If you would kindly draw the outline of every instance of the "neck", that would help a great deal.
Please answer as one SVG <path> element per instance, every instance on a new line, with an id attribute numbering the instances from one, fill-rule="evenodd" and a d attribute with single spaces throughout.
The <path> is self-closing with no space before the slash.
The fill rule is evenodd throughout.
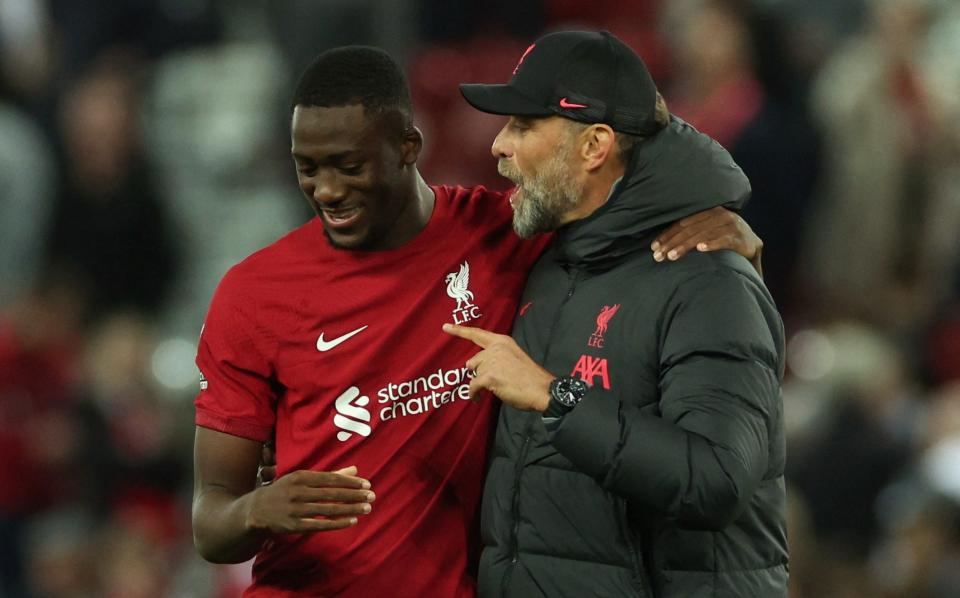
<path id="1" fill-rule="evenodd" d="M 418 235 L 427 225 L 431 217 L 434 208 L 435 198 L 434 192 L 424 180 L 417 170 L 413 170 L 407 190 L 410 201 L 406 202 L 406 207 L 398 219 L 398 225 L 384 249 L 392 249 L 405 244 Z"/>
<path id="2" fill-rule="evenodd" d="M 625 167 L 618 162 L 614 164 L 608 164 L 594 173 L 589 173 L 583 192 L 581 200 L 574 209 L 565 214 L 562 224 L 586 218 L 606 203 L 610 199 L 615 183 L 625 174 Z"/>

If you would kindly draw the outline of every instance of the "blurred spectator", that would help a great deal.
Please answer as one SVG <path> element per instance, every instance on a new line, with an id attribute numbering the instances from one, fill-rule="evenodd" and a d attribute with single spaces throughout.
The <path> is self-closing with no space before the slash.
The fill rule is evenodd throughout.
<path id="1" fill-rule="evenodd" d="M 807 359 L 825 359 L 825 366 L 811 383 L 818 386 L 817 394 L 825 398 L 817 415 L 811 417 L 803 427 L 793 429 L 788 439 L 788 475 L 807 503 L 816 537 L 840 560 L 853 562 L 866 556 L 880 529 L 873 506 L 882 489 L 896 477 L 909 461 L 911 435 L 915 427 L 916 406 L 906 363 L 895 346 L 870 329 L 858 324 L 833 325 L 817 334 L 823 334 L 823 344 L 790 343 L 791 367 L 800 374 L 807 375 L 800 363 Z M 792 385 L 784 388 L 785 397 L 799 400 Z M 793 405 L 788 401 L 785 407 L 789 413 Z M 808 357 L 805 352 L 818 353 Z"/>
<path id="2" fill-rule="evenodd" d="M 867 6 L 877 0 L 774 0 L 765 2 L 756 2 L 775 12 L 784 25 L 784 36 L 790 60 L 797 65 L 800 77 L 807 83 L 814 76 L 839 45 L 843 44 L 851 35 L 855 35 L 862 29 L 867 13 Z"/>
<path id="3" fill-rule="evenodd" d="M 817 554 L 816 540 L 810 519 L 809 509 L 804 498 L 788 485 L 787 500 L 787 510 L 788 548 L 790 559 L 790 575 L 788 593 L 791 598 L 812 598 L 822 595 L 818 590 L 819 577 L 815 574 Z"/>
<path id="4" fill-rule="evenodd" d="M 916 443 L 919 451 L 911 466 L 898 481 L 887 488 L 878 502 L 878 512 L 884 525 L 885 534 L 875 547 L 870 560 L 871 571 L 890 598 L 912 598 L 919 597 L 942 598 L 955 595 L 960 587 L 960 385 L 942 387 L 930 397 L 923 428 L 918 429 Z"/>
<path id="5" fill-rule="evenodd" d="M 923 484 L 935 493 L 960 505 L 960 383 L 952 383 L 936 389 L 930 397 L 924 425 L 918 438 L 919 455 L 914 465 L 914 471 Z"/>
<path id="6" fill-rule="evenodd" d="M 55 172 L 52 153 L 39 127 L 23 113 L 9 105 L 0 103 L 0 191 L 0 285 L 0 307 L 27 290 L 41 266 L 44 250 L 43 239 L 49 225 L 53 204 L 52 188 Z"/>
<path id="7" fill-rule="evenodd" d="M 137 571 L 134 551 L 140 532 L 152 534 L 147 543 L 177 545 L 184 538 L 188 513 L 178 497 L 188 478 L 188 467 L 179 450 L 185 439 L 178 435 L 176 412 L 157 397 L 150 372 L 153 337 L 138 316 L 123 313 L 105 319 L 92 334 L 81 356 L 78 337 L 80 308 L 68 288 L 52 284 L 16 303 L 0 331 L 0 448 L 10 460 L 0 475 L 0 563 L 4 588 L 13 596 L 21 595 L 20 581 L 25 574 L 40 595 L 106 596 L 106 588 L 121 590 L 121 596 L 159 596 L 162 585 L 144 571 Z M 85 592 L 79 583 L 74 594 L 61 592 L 78 577 L 87 577 L 92 564 L 100 568 L 98 590 Z M 69 532 L 81 524 L 99 534 L 102 526 L 120 526 L 100 540 L 86 537 L 81 545 Z M 82 513 L 80 520 L 73 516 L 62 537 L 51 537 L 50 527 L 64 522 L 56 516 L 51 524 L 47 512 Z M 165 559 L 145 558 L 154 573 L 168 571 Z M 98 548 L 96 564 L 83 560 L 93 545 Z M 106 538 L 116 540 L 123 548 L 111 554 Z"/>
<path id="8" fill-rule="evenodd" d="M 47 3 L 34 0 L 6 0 L 0 4 L 0 92 L 6 92 L 21 102 L 26 103 L 37 100 L 46 91 L 54 64 L 53 57 L 54 47 Z"/>
<path id="9" fill-rule="evenodd" d="M 449 40 L 463 40 L 479 35 L 509 36 L 516 38 L 531 39 L 536 37 L 546 24 L 544 11 L 547 0 L 530 0 L 523 3 L 509 0 L 421 0 L 420 7 L 422 28 L 421 32 L 425 40 L 442 42 Z M 596 6 L 604 4 L 605 0 L 593 2 Z"/>
<path id="10" fill-rule="evenodd" d="M 901 333 L 914 334 L 946 295 L 957 258 L 957 238 L 960 231 L 960 170 L 958 163 L 956 120 L 945 121 L 949 114 L 930 84 L 943 78 L 942 68 L 956 69 L 960 55 L 936 56 L 940 49 L 929 45 L 928 31 L 938 14 L 937 0 L 887 0 L 870 3 L 874 11 L 867 32 L 853 39 L 826 65 L 817 82 L 814 105 L 823 129 L 825 144 L 825 173 L 818 217 L 810 226 L 808 267 L 818 305 L 826 312 L 854 314 Z"/>
<path id="11" fill-rule="evenodd" d="M 781 311 L 789 312 L 794 298 L 794 279 L 803 223 L 816 177 L 817 159 L 816 139 L 806 118 L 803 100 L 796 97 L 797 85 L 790 62 L 783 49 L 779 23 L 746 0 L 693 0 L 671 4 L 667 22 L 677 21 L 674 45 L 676 62 L 668 98 L 670 110 L 725 146 L 751 180 L 752 198 L 741 213 L 761 238 L 769 241 L 764 248 L 764 278 Z"/>
<path id="12" fill-rule="evenodd" d="M 120 55 L 106 54 L 89 73 L 79 80 L 64 98 L 61 116 L 63 140 L 64 170 L 49 243 L 54 261 L 70 264 L 88 279 L 93 313 L 99 315 L 122 306 L 153 312 L 160 306 L 170 285 L 175 262 L 174 248 L 164 207 L 159 201 L 155 174 L 145 159 L 140 132 L 140 109 L 138 84 L 135 73 L 136 63 L 129 63 Z"/>
<path id="13" fill-rule="evenodd" d="M 289 148 L 288 101 L 283 88 L 285 67 L 277 50 L 267 42 L 259 39 L 207 49 L 197 49 L 166 57 L 158 63 L 147 93 L 146 135 L 148 155 L 157 168 L 164 185 L 158 190 L 175 226 L 177 247 L 182 259 L 176 280 L 176 290 L 162 316 L 165 332 L 196 339 L 216 283 L 230 266 L 304 222 L 312 214 L 297 185 Z M 281 123 L 276 117 L 280 110 L 285 116 Z M 191 358 L 186 366 L 195 370 Z"/>
<path id="14" fill-rule="evenodd" d="M 187 467 L 180 458 L 179 443 L 182 439 L 176 432 L 176 411 L 159 397 L 150 369 L 152 352 L 155 345 L 153 334 L 141 318 L 131 313 L 116 313 L 102 322 L 90 337 L 85 353 L 83 385 L 78 390 L 85 398 L 88 411 L 84 418 L 89 429 L 97 429 L 96 441 L 90 445 L 88 475 L 98 481 L 95 493 L 88 493 L 90 506 L 115 508 L 120 504 L 135 505 L 144 502 L 169 509 L 175 500 L 177 488 L 188 479 Z"/>
<path id="15" fill-rule="evenodd" d="M 888 535 L 879 546 L 871 560 L 873 576 L 887 598 L 953 598 L 960 587 L 960 502 L 932 492 L 925 494 L 919 489 L 913 491 L 910 499 L 913 503 L 889 523 Z"/>
<path id="16" fill-rule="evenodd" d="M 96 589 L 95 568 L 102 552 L 96 542 L 97 528 L 92 518 L 81 509 L 67 507 L 50 511 L 37 518 L 30 527 L 26 539 L 26 572 L 30 590 L 29 594 L 11 593 L 12 596 L 28 595 L 38 598 L 93 598 L 99 595 Z"/>
<path id="17" fill-rule="evenodd" d="M 71 415 L 75 405 L 74 387 L 79 373 L 80 320 L 83 301 L 76 282 L 62 273 L 52 271 L 38 279 L 29 291 L 14 301 L 0 316 L 0 450 L 6 461 L 0 472 L 0 594 L 20 595 L 23 576 L 23 533 L 27 518 L 64 501 L 76 490 L 68 474 L 75 465 L 73 449 L 78 437 L 78 425 Z"/>
<path id="18" fill-rule="evenodd" d="M 925 349 L 926 356 L 925 363 L 928 374 L 936 384 L 944 384 L 960 381 L 960 299 L 954 299 L 943 311 L 940 317 L 931 328 Z"/>
<path id="19" fill-rule="evenodd" d="M 127 0 L 120 2 L 109 0 L 46 0 L 50 8 L 50 17 L 59 39 L 57 67 L 62 80 L 69 80 L 73 73 L 84 72 L 97 62 L 103 53 L 113 47 L 122 46 L 132 55 L 145 59 L 154 59 L 173 50 L 216 41 L 221 32 L 215 0 Z"/>
<path id="20" fill-rule="evenodd" d="M 248 0 L 249 10 L 259 12 L 259 20 L 269 23 L 271 28 L 269 32 L 284 55 L 287 79 L 295 82 L 302 71 L 318 53 L 333 47 L 352 44 L 378 45 L 399 59 L 406 56 L 416 40 L 416 20 L 419 15 L 417 4 L 404 0 L 327 0 L 321 3 L 314 0 L 287 0 L 281 3 L 269 4 Z M 458 2 L 446 1 L 436 7 L 445 12 Z M 279 106 L 286 110 L 285 101 Z"/>
<path id="21" fill-rule="evenodd" d="M 158 533 L 156 515 L 147 511 L 128 513 L 121 511 L 101 529 L 96 545 L 100 548 L 96 564 L 98 595 L 107 598 L 161 598 L 169 595 L 169 587 L 176 549 L 175 537 Z"/>

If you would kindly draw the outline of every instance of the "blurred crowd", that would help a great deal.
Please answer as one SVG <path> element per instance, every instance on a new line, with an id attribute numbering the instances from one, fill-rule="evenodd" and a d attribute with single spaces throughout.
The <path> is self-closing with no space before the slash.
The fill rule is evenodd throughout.
<path id="1" fill-rule="evenodd" d="M 0 4 L 0 456 L 0 597 L 228 597 L 244 586 L 250 566 L 211 566 L 195 556 L 190 533 L 192 399 L 200 381 L 192 358 L 212 290 L 228 267 L 311 216 L 297 189 L 289 155 L 288 98 L 298 73 L 319 50 L 350 43 L 380 44 L 405 64 L 414 94 L 415 120 L 428 138 L 420 168 L 429 182 L 504 186 L 488 150 L 502 119 L 471 110 L 458 95 L 460 81 L 503 82 L 530 41 L 547 30 L 572 27 L 609 29 L 644 56 L 672 111 L 724 145 L 751 178 L 754 196 L 743 215 L 764 240 L 764 272 L 788 330 L 788 370 L 783 391 L 788 437 L 792 598 L 940 598 L 960 596 L 960 3 L 956 0 L 438 0 L 235 0 L 3 0 Z"/>

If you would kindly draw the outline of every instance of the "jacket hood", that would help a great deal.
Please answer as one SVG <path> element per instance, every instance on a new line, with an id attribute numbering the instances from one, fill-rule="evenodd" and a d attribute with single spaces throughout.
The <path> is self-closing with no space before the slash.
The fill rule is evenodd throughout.
<path id="1" fill-rule="evenodd" d="M 698 212 L 717 206 L 738 210 L 746 203 L 751 191 L 749 180 L 723 147 L 679 118 L 672 117 L 670 124 L 655 136 L 638 144 L 631 163 L 606 203 L 587 218 L 573 222 L 559 229 L 557 237 L 557 259 L 562 263 L 585 267 L 596 267 L 647 247 L 639 242 L 657 228 Z"/>

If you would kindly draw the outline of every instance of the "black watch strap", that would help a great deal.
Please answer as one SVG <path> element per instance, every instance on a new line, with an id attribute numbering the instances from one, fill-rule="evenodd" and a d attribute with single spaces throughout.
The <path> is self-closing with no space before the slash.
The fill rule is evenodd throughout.
<path id="1" fill-rule="evenodd" d="M 563 416 L 570 412 L 573 408 L 565 405 L 559 401 L 551 397 L 547 407 L 542 414 L 542 417 L 547 418 L 558 418 Z"/>
<path id="2" fill-rule="evenodd" d="M 584 381 L 578 378 L 566 376 L 556 378 L 552 381 L 549 388 L 550 396 L 550 401 L 547 408 L 542 415 L 545 417 L 560 417 L 571 411 L 585 396 L 589 387 Z"/>

